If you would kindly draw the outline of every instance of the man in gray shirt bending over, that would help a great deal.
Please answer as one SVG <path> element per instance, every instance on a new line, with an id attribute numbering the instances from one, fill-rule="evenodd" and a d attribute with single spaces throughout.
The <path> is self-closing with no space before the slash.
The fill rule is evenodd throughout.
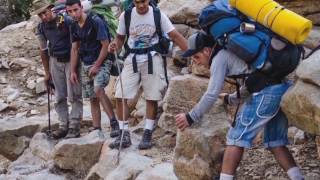
<path id="1" fill-rule="evenodd" d="M 244 148 L 251 148 L 253 140 L 260 130 L 264 129 L 264 144 L 266 148 L 272 152 L 282 168 L 286 171 L 290 179 L 297 180 L 302 180 L 303 178 L 300 171 L 286 146 L 288 143 L 287 133 L 288 127 L 288 123 L 284 114 L 280 109 L 280 102 L 282 96 L 291 85 L 287 82 L 279 82 L 265 87 L 261 90 L 252 94 L 248 93 L 244 84 L 240 89 L 240 97 L 242 98 L 246 95 L 245 101 L 236 117 L 235 125 L 230 128 L 227 137 L 226 148 L 224 154 L 222 169 L 220 176 L 220 180 L 230 180 L 234 179 L 235 174 L 243 153 Z M 223 86 L 225 77 L 242 74 L 250 73 L 248 66 L 245 62 L 232 53 L 224 49 L 215 54 L 215 41 L 204 33 L 199 32 L 191 36 L 188 40 L 188 48 L 190 49 L 183 54 L 187 57 L 192 57 L 193 62 L 198 64 L 209 65 L 212 59 L 211 72 L 211 76 L 207 90 L 199 102 L 190 112 L 176 115 L 176 125 L 181 131 L 190 126 L 195 122 L 200 121 L 203 115 L 211 109 L 219 96 L 224 99 L 224 102 L 228 104 L 237 104 L 239 100 L 237 93 L 230 94 L 220 93 Z"/>

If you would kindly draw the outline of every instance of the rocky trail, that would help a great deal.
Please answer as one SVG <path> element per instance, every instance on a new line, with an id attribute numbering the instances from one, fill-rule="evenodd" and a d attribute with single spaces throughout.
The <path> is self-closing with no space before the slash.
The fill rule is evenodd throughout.
<path id="1" fill-rule="evenodd" d="M 103 113 L 102 120 L 103 132 L 95 131 L 89 132 L 88 128 L 92 126 L 89 102 L 85 100 L 83 119 L 81 123 L 81 138 L 56 141 L 48 138 L 43 132 L 48 128 L 47 97 L 43 80 L 44 73 L 39 55 L 37 41 L 34 35 L 33 30 L 38 21 L 36 16 L 27 21 L 8 26 L 0 31 L 0 171 L 0 180 L 48 180 L 76 180 L 80 179 L 93 180 L 178 180 L 209 180 L 218 175 L 220 169 L 226 134 L 233 110 L 224 108 L 220 102 L 205 115 L 201 123 L 195 125 L 183 132 L 177 131 L 174 125 L 174 115 L 190 110 L 198 101 L 206 89 L 210 75 L 207 67 L 198 66 L 185 59 L 181 59 L 179 49 L 175 48 L 172 56 L 169 60 L 168 69 L 170 84 L 163 100 L 159 102 L 158 117 L 158 126 L 153 135 L 153 149 L 140 151 L 137 148 L 143 132 L 145 106 L 143 93 L 139 93 L 135 99 L 129 102 L 130 112 L 130 128 L 133 146 L 122 151 L 119 166 L 115 165 L 118 150 L 112 150 L 107 146 L 114 140 L 109 137 L 110 130 L 108 117 Z M 284 97 L 282 104 L 282 108 L 288 117 L 291 125 L 288 135 L 291 144 L 289 148 L 307 180 L 320 180 L 320 83 L 319 79 L 320 51 L 316 53 L 301 64 L 293 76 L 295 84 Z M 243 160 L 237 171 L 237 179 L 241 180 L 256 179 L 288 179 L 286 174 L 277 163 L 270 152 L 262 148 L 262 134 L 256 138 L 254 147 L 244 153 Z M 170 17 L 178 31 L 187 37 L 197 30 L 197 16 L 202 8 L 212 1 L 204 0 L 162 0 L 160 7 Z M 319 13 L 313 9 L 314 1 L 307 0 L 304 7 L 300 3 L 301 1 L 296 0 L 292 2 L 280 1 L 290 8 L 311 18 L 315 24 L 319 24 Z M 316 47 L 320 42 L 320 27 L 315 27 L 304 45 L 308 50 Z M 113 97 L 114 91 L 115 77 L 113 77 L 105 91 L 109 97 Z M 53 106 L 54 102 L 52 98 L 51 105 L 52 128 L 57 128 L 58 122 Z M 224 92 L 230 92 L 235 91 L 233 86 L 225 85 Z"/>

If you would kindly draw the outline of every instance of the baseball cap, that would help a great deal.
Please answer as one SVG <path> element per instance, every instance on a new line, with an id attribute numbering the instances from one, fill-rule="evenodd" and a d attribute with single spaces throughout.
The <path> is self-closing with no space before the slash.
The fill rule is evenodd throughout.
<path id="1" fill-rule="evenodd" d="M 192 35 L 188 38 L 188 50 L 183 53 L 182 56 L 185 57 L 189 57 L 195 54 L 200 51 L 204 48 L 206 47 L 210 47 L 214 46 L 216 42 L 211 36 L 206 34 L 206 33 L 199 31 Z"/>

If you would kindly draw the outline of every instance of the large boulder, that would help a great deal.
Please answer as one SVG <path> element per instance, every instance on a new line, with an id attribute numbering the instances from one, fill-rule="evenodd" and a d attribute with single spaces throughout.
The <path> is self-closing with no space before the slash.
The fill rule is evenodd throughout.
<path id="1" fill-rule="evenodd" d="M 110 180 L 118 180 L 120 179 L 125 180 L 136 179 L 139 174 L 146 169 L 151 166 L 152 162 L 152 159 L 138 154 L 136 153 L 130 152 L 126 154 L 121 154 L 123 155 L 119 164 L 116 169 L 113 170 L 109 175 L 105 177 L 105 179 Z"/>
<path id="2" fill-rule="evenodd" d="M 169 163 L 161 163 L 163 164 L 159 164 L 152 168 L 149 168 L 143 171 L 136 179 L 137 180 L 151 180 L 149 179 L 158 180 L 178 180 L 178 179 L 174 173 L 173 169 L 173 165 Z"/>
<path id="3" fill-rule="evenodd" d="M 102 148 L 101 153 L 99 160 L 90 170 L 85 180 L 98 180 L 103 179 L 112 180 L 123 179 L 125 180 L 134 179 L 144 170 L 151 166 L 152 160 L 150 158 L 140 155 L 136 148 L 139 142 L 132 132 L 131 138 L 133 145 L 128 148 L 121 150 L 120 160 L 118 165 L 116 164 L 117 160 L 117 156 L 118 150 L 112 149 L 109 148 L 109 145 L 112 141 L 112 139 L 108 139 L 104 144 Z"/>
<path id="4" fill-rule="evenodd" d="M 311 55 L 308 59 L 304 60 L 298 67 L 296 73 L 299 78 L 300 79 L 307 83 L 310 83 L 320 87 L 320 51 L 316 51 L 315 53 Z"/>
<path id="5" fill-rule="evenodd" d="M 208 67 L 204 65 L 200 65 L 193 63 L 191 66 L 192 75 L 193 74 L 199 76 L 206 77 L 210 78 L 210 71 L 209 67 Z"/>
<path id="6" fill-rule="evenodd" d="M 174 118 L 176 114 L 190 111 L 192 108 L 199 100 L 207 88 L 208 80 L 207 78 L 203 78 L 190 75 L 184 76 L 177 76 L 171 79 L 167 92 L 164 98 L 163 112 L 159 120 L 158 125 L 163 129 L 171 132 L 176 133 L 175 118 Z"/>
<path id="7" fill-rule="evenodd" d="M 0 156 L 0 174 L 4 174 L 7 173 L 7 170 L 11 162 L 10 160 L 1 155 Z"/>
<path id="8" fill-rule="evenodd" d="M 184 24 L 189 25 L 194 27 L 198 25 L 198 17 L 202 9 L 206 6 L 212 1 L 208 0 L 162 0 L 159 4 L 160 9 L 167 15 L 174 24 Z"/>
<path id="9" fill-rule="evenodd" d="M 229 125 L 227 115 L 221 101 L 218 101 L 213 109 L 203 118 L 201 122 L 195 124 L 190 128 L 188 128 L 182 132 L 178 131 L 177 137 L 177 141 L 173 163 L 175 173 L 180 180 L 207 179 L 212 179 L 219 174 L 221 167 L 224 148 L 226 132 Z"/>
<path id="10" fill-rule="evenodd" d="M 14 176 L 25 175 L 30 175 L 37 172 L 41 171 L 47 168 L 48 166 L 49 165 L 45 161 L 38 157 L 33 155 L 30 149 L 26 149 L 24 152 L 16 161 L 12 162 L 8 168 L 7 176 L 8 175 Z"/>
<path id="11" fill-rule="evenodd" d="M 281 105 L 282 109 L 288 117 L 291 124 L 308 133 L 320 135 L 320 73 L 320 69 L 318 68 L 320 64 L 320 52 L 317 51 L 309 58 L 301 63 L 297 69 L 296 73 L 299 79 L 293 87 L 287 91 L 282 100 Z"/>
<path id="12" fill-rule="evenodd" d="M 17 159 L 24 151 L 28 146 L 30 141 L 29 138 L 25 137 L 26 136 L 17 137 L 11 134 L 0 134 L 0 144 L 1 142 L 0 154 L 12 161 Z"/>
<path id="13" fill-rule="evenodd" d="M 313 21 L 313 24 L 318 25 L 320 25 L 320 15 L 318 1 L 316 0 L 302 0 L 304 1 L 298 0 L 289 0 L 291 1 L 285 0 L 275 0 L 279 2 L 287 8 Z"/>
<path id="14" fill-rule="evenodd" d="M 41 158 L 42 159 L 47 161 L 51 159 L 52 159 L 52 151 L 56 143 L 57 142 L 49 139 L 48 139 L 47 135 L 43 133 L 39 133 L 35 134 L 31 141 L 29 146 L 32 153 L 34 155 Z"/>
<path id="15" fill-rule="evenodd" d="M 47 122 L 43 120 L 46 119 L 44 116 L 36 116 L 38 117 L 24 118 L 8 118 L 0 119 L 1 126 L 0 129 L 0 145 L 1 143 L 0 150 L 0 154 L 11 160 L 14 160 L 18 158 L 28 146 L 29 144 L 30 138 L 32 138 L 35 133 L 40 131 L 45 128 L 46 128 L 47 124 Z M 57 120 L 53 120 L 51 124 L 57 124 Z"/>
<path id="16" fill-rule="evenodd" d="M 64 140 L 58 143 L 54 148 L 53 152 L 53 156 L 54 164 L 58 166 L 59 168 L 64 169 L 70 170 L 85 171 L 89 169 L 98 161 L 102 146 L 105 140 L 104 136 L 101 132 L 97 131 L 93 131 L 85 136 L 80 138 L 76 138 Z"/>
<path id="17" fill-rule="evenodd" d="M 319 47 L 320 41 L 320 28 L 318 27 L 314 27 L 310 33 L 308 37 L 305 41 L 303 45 L 310 49 L 313 49 L 317 47 L 318 45 Z"/>
<path id="18" fill-rule="evenodd" d="M 291 124 L 308 133 L 320 135 L 320 88 L 312 84 L 305 83 L 299 79 L 298 82 L 290 89 L 286 92 L 282 100 L 281 105 L 282 109 L 288 118 L 290 123 Z"/>

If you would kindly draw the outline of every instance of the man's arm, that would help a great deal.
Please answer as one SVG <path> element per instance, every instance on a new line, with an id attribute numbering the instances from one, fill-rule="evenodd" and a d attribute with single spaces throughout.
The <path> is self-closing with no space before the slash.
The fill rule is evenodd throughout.
<path id="1" fill-rule="evenodd" d="M 95 62 L 94 66 L 99 67 L 102 65 L 105 60 L 107 56 L 109 43 L 108 40 L 103 40 L 101 41 L 100 42 L 102 46 L 98 57 L 98 58 Z"/>
<path id="2" fill-rule="evenodd" d="M 40 55 L 44 69 L 46 76 L 50 76 L 49 65 L 49 61 L 48 50 L 40 50 Z"/>
<path id="3" fill-rule="evenodd" d="M 78 41 L 76 41 L 72 43 L 71 54 L 71 73 L 76 73 L 77 71 L 78 61 L 79 57 L 78 55 L 78 51 L 80 44 L 80 42 Z"/>
<path id="4" fill-rule="evenodd" d="M 187 113 L 181 113 L 177 115 L 176 116 L 176 126 L 181 130 L 183 130 L 187 127 L 192 125 L 195 121 L 200 121 L 203 115 L 211 109 L 213 105 L 216 101 L 222 88 L 224 83 L 224 79 L 226 75 L 227 70 L 227 66 L 225 54 L 221 52 L 219 53 L 218 53 L 214 60 L 211 66 L 211 75 L 208 86 L 207 90 L 195 107 L 189 112 Z"/>
<path id="5" fill-rule="evenodd" d="M 42 28 L 41 24 L 39 24 L 36 29 L 35 32 L 35 34 L 39 42 L 40 54 L 41 60 L 44 68 L 45 74 L 45 81 L 47 82 L 50 78 L 49 61 L 50 58 L 48 53 L 47 40 L 43 32 L 41 26 Z"/>
<path id="6" fill-rule="evenodd" d="M 181 50 L 186 51 L 188 48 L 187 44 L 187 40 L 176 30 L 172 30 L 172 31 L 168 33 L 169 36 L 173 41 L 175 43 L 179 46 Z"/>
<path id="7" fill-rule="evenodd" d="M 126 36 L 124 35 L 117 34 L 117 35 L 114 41 L 110 43 L 109 50 L 109 52 L 113 52 L 114 53 L 115 51 L 119 52 L 119 51 L 122 47 L 124 43 L 125 39 Z"/>

